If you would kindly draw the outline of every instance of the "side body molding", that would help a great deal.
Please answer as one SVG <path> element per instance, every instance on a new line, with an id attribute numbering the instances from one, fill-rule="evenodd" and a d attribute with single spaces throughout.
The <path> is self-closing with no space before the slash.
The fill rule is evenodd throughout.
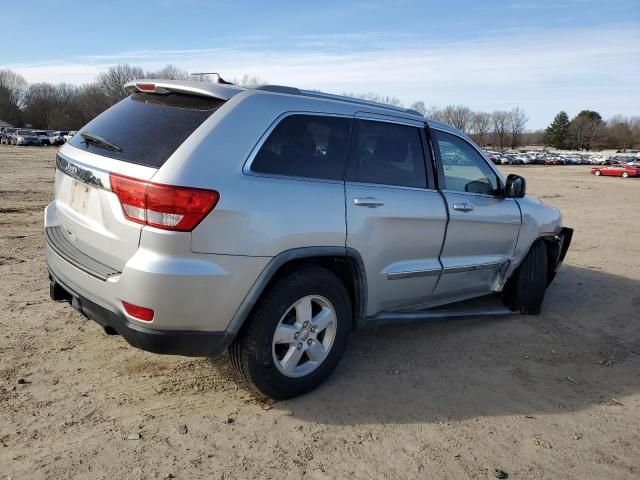
<path id="1" fill-rule="evenodd" d="M 234 336 L 237 334 L 265 289 L 277 271 L 285 264 L 293 260 L 316 257 L 347 257 L 355 262 L 356 268 L 356 291 L 358 311 L 353 323 L 356 327 L 360 321 L 365 318 L 367 301 L 367 287 L 366 274 L 363 261 L 360 255 L 356 250 L 346 247 L 326 247 L 307 247 L 297 248 L 285 251 L 274 257 L 266 266 L 251 288 L 229 324 L 226 331 Z"/>

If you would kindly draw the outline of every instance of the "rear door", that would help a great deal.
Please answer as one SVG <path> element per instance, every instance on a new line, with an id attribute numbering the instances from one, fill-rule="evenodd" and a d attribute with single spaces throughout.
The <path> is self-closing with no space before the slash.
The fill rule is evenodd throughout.
<path id="1" fill-rule="evenodd" d="M 415 307 L 425 303 L 437 282 L 441 269 L 439 258 L 447 221 L 447 211 L 441 195 L 435 188 L 424 134 L 423 123 L 389 117 L 360 114 L 355 121 L 350 150 L 350 164 L 346 182 L 347 246 L 356 249 L 362 256 L 366 272 L 368 291 L 368 316 L 383 311 Z"/>
<path id="2" fill-rule="evenodd" d="M 142 180 L 149 180 L 183 142 L 222 104 L 222 100 L 175 93 L 162 95 L 141 93 L 135 93 L 91 121 L 61 149 L 57 159 L 55 185 L 55 203 L 59 228 L 62 234 L 80 250 L 94 259 L 119 271 L 138 248 L 142 225 L 125 218 L 120 202 L 111 189 L 110 173 L 117 174 Z"/>
<path id="3" fill-rule="evenodd" d="M 446 237 L 440 258 L 443 266 L 442 276 L 434 292 L 433 300 L 446 299 L 459 299 L 491 293 L 495 288 L 501 272 L 506 267 L 513 256 L 521 224 L 521 214 L 517 201 L 503 197 L 501 179 L 477 149 L 463 137 L 436 129 L 430 129 L 438 161 L 442 191 L 447 203 L 449 218 Z"/>

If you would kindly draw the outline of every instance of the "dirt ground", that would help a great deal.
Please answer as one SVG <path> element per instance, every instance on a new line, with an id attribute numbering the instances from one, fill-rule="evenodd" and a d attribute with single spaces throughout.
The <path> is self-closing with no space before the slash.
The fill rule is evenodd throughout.
<path id="1" fill-rule="evenodd" d="M 495 468 L 504 470 L 511 479 L 565 478 L 623 479 L 640 478 L 640 304 L 640 179 L 599 178 L 589 175 L 589 167 L 510 167 L 527 178 L 530 193 L 562 209 L 566 224 L 577 230 L 562 272 L 548 291 L 542 316 L 454 321 L 356 332 L 345 357 L 330 380 L 313 394 L 268 406 L 238 387 L 224 357 L 214 361 L 148 354 L 129 347 L 122 338 L 105 335 L 98 325 L 83 318 L 68 305 L 50 302 L 43 252 L 42 211 L 52 197 L 55 148 L 0 147 L 0 478 L 92 479 L 147 478 L 273 478 L 296 479 L 495 478 Z"/>

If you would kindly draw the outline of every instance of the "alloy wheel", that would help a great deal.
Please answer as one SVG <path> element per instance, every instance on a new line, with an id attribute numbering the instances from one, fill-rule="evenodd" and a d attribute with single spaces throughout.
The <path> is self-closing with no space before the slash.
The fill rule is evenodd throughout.
<path id="1" fill-rule="evenodd" d="M 297 378 L 305 376 L 316 370 L 323 362 L 327 358 L 336 337 L 337 327 L 337 317 L 335 309 L 329 300 L 319 295 L 309 295 L 300 299 L 290 306 L 280 320 L 276 328 L 272 342 L 272 353 L 274 362 L 279 372 L 288 377 Z"/>

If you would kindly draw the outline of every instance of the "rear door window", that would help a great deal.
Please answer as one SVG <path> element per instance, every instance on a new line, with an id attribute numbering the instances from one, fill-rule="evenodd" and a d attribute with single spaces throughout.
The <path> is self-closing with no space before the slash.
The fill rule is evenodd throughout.
<path id="1" fill-rule="evenodd" d="M 351 149 L 355 165 L 353 180 L 358 182 L 423 188 L 427 186 L 425 159 L 421 139 L 421 132 L 419 128 L 410 126 L 384 122 L 365 120 L 358 120 L 356 128 L 356 139 Z"/>
<path id="2" fill-rule="evenodd" d="M 275 127 L 259 150 L 251 165 L 251 171 L 259 173 L 320 179 L 343 180 L 347 159 L 350 132 L 352 120 L 349 118 L 317 115 L 295 114 L 286 117 Z"/>
<path id="3" fill-rule="evenodd" d="M 90 122 L 69 141 L 70 145 L 104 156 L 136 164 L 159 168 L 192 133 L 223 104 L 223 100 L 176 93 L 164 95 L 155 94 L 135 93 L 107 110 Z M 107 148 L 82 137 L 83 132 L 102 138 L 117 148 Z"/>

